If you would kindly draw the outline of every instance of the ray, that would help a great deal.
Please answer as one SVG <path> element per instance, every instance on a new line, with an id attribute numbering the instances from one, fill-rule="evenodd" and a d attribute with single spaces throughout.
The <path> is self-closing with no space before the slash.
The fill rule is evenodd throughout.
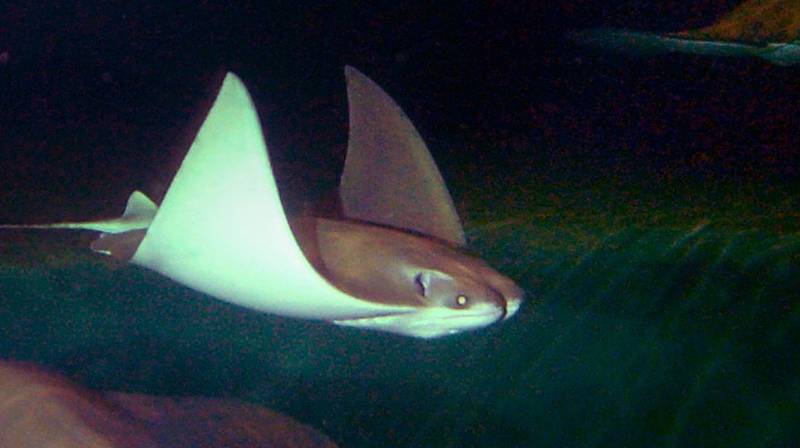
<path id="1" fill-rule="evenodd" d="M 287 317 L 330 321 L 339 325 L 424 338 L 437 337 L 479 328 L 507 319 L 518 310 L 524 293 L 515 283 L 479 259 L 462 252 L 463 232 L 450 195 L 424 143 L 401 109 L 379 87 L 351 66 L 345 69 L 351 101 L 351 137 L 355 140 L 349 146 L 341 196 L 350 205 L 373 201 L 365 213 L 358 212 L 341 221 L 311 216 L 288 218 L 280 198 L 258 114 L 244 83 L 233 73 L 227 73 L 208 113 L 158 207 L 141 192 L 133 193 L 121 218 L 109 220 L 8 227 L 46 229 L 78 229 L 98 231 L 102 234 L 91 246 L 94 251 L 147 268 L 203 293 L 251 309 Z M 384 190 L 379 199 L 393 205 L 374 214 L 374 187 L 354 179 L 367 179 Z M 379 148 L 365 139 L 388 136 Z M 377 108 L 383 109 L 379 116 L 363 119 Z M 418 214 L 413 208 L 433 211 Z"/>

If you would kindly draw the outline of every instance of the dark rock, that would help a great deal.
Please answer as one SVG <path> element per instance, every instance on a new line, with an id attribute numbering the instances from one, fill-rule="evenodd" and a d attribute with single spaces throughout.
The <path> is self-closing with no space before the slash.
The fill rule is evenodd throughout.
<path id="1" fill-rule="evenodd" d="M 18 362 L 0 362 L 0 448 L 86 448 L 215 447 L 242 448 L 246 447 L 335 448 L 335 444 L 319 432 L 288 417 L 267 409 L 236 400 L 195 397 L 165 397 L 89 390 L 58 374 L 48 372 L 35 364 Z"/>

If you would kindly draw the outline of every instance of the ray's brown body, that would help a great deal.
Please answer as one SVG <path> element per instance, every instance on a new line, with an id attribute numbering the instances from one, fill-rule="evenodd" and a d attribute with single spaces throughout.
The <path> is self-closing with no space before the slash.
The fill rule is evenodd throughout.
<path id="1" fill-rule="evenodd" d="M 513 281 L 499 274 L 482 260 L 468 255 L 446 242 L 387 227 L 354 221 L 305 216 L 290 219 L 290 225 L 303 252 L 317 271 L 338 288 L 356 297 L 365 298 L 380 297 L 385 303 L 413 306 L 430 305 L 423 293 L 409 294 L 409 285 L 415 284 L 415 277 L 421 269 L 447 275 L 452 291 L 448 294 L 436 294 L 437 297 L 455 297 L 462 294 L 468 297 L 493 297 L 499 307 L 506 309 L 505 297 L 521 297 L 523 293 Z M 141 230 L 109 235 L 94 242 L 91 249 L 106 253 L 121 261 L 128 261 L 133 255 L 147 232 Z"/>

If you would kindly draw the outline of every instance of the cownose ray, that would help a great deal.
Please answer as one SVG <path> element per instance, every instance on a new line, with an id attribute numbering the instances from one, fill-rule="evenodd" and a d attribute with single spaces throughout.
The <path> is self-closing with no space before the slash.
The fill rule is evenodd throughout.
<path id="1" fill-rule="evenodd" d="M 182 284 L 209 295 L 245 307 L 282 316 L 330 321 L 336 324 L 424 338 L 431 338 L 482 327 L 513 316 L 519 307 L 524 293 L 515 283 L 480 260 L 464 253 L 465 237 L 452 200 L 427 147 L 399 106 L 376 84 L 352 67 L 345 67 L 350 120 L 346 161 L 339 188 L 344 218 L 336 219 L 308 216 L 288 219 L 279 196 L 257 111 L 243 82 L 231 72 L 226 75 L 214 102 L 158 207 L 141 192 L 134 191 L 121 218 L 90 222 L 3 226 L 19 228 L 58 228 L 98 230 L 102 235 L 91 244 L 93 250 L 158 272 Z"/>
<path id="2" fill-rule="evenodd" d="M 776 65 L 790 66 L 800 63 L 800 0 L 749 0 L 742 3 L 711 25 L 702 28 L 670 33 L 656 33 L 610 28 L 599 28 L 572 32 L 568 36 L 571 40 L 581 43 L 636 54 L 651 54 L 675 52 L 715 56 L 725 56 L 742 57 L 753 56 L 765 59 Z"/>

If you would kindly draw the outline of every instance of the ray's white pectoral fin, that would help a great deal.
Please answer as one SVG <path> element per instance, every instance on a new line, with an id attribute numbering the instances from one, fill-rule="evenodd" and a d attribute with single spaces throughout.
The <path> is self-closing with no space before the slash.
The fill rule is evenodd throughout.
<path id="1" fill-rule="evenodd" d="M 414 126 L 395 102 L 377 84 L 349 65 L 345 69 L 349 108 L 349 129 L 347 154 L 340 184 L 340 195 L 345 215 L 351 218 L 413 231 L 438 238 L 459 246 L 465 246 L 464 232 L 451 197 L 427 147 Z"/>
<path id="2" fill-rule="evenodd" d="M 216 98 L 170 186 L 159 209 L 132 259 L 134 263 L 153 269 L 181 283 L 220 299 L 258 310 L 294 317 L 329 320 L 404 311 L 407 307 L 388 306 L 356 299 L 335 288 L 315 270 L 303 254 L 289 226 L 272 171 L 258 114 L 244 85 L 236 75 L 228 73 Z"/>

